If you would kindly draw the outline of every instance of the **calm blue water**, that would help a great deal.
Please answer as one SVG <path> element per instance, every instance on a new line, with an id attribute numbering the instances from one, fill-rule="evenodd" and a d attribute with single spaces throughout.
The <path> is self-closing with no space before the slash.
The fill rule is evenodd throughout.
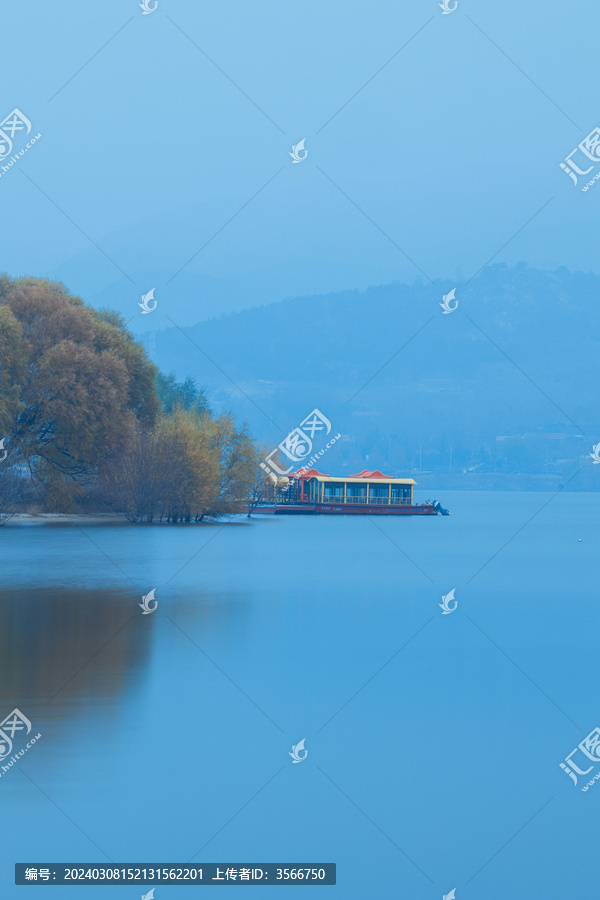
<path id="1" fill-rule="evenodd" d="M 0 530 L 2 556 L 0 686 L 2 717 L 18 706 L 44 736 L 0 778 L 2 826 L 0 884 L 1 899 L 33 895 L 33 887 L 14 887 L 13 862 L 227 862 L 337 862 L 338 887 L 321 887 L 317 896 L 436 899 L 456 888 L 456 900 L 600 897 L 597 846 L 600 782 L 583 794 L 559 768 L 560 761 L 600 722 L 599 512 L 597 495 L 559 494 L 517 536 L 513 536 L 550 498 L 549 493 L 445 493 L 440 499 L 453 511 L 449 518 L 259 517 L 197 527 L 13 526 Z M 69 887 L 67 897 L 138 897 L 149 887 Z M 200 888 L 159 886 L 155 900 L 205 895 Z M 143 617 L 137 603 L 153 587 L 160 605 L 154 614 Z M 294 766 L 287 751 L 305 737 L 308 758 Z M 437 603 L 454 587 L 459 607 L 445 616 Z M 252 897 L 290 896 L 283 887 L 254 887 Z M 66 888 L 52 887 L 43 897 L 65 897 Z M 318 888 L 303 886 L 301 897 L 314 896 Z"/>

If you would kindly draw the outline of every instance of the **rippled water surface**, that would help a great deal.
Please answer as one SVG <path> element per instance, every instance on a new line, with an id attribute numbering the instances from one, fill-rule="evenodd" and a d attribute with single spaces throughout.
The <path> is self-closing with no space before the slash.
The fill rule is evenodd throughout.
<path id="1" fill-rule="evenodd" d="M 456 888 L 456 898 L 569 898 L 598 895 L 597 848 L 600 785 L 583 794 L 558 765 L 600 721 L 599 507 L 593 494 L 446 493 L 442 499 L 453 511 L 448 518 L 257 517 L 201 526 L 10 526 L 1 529 L 0 719 L 18 707 L 42 737 L 0 777 L 2 822 L 0 898 L 29 896 L 34 887 L 14 887 L 14 862 L 262 862 L 337 863 L 337 887 L 301 887 L 303 896 L 438 898 Z M 47 887 L 45 897 L 140 897 L 143 887 Z M 137 603 L 155 587 L 157 612 L 144 616 Z M 454 587 L 458 609 L 444 616 L 438 603 Z M 305 737 L 308 757 L 293 765 L 288 751 Z M 288 895 L 284 887 L 253 887 L 252 897 Z M 180 897 L 182 888 L 159 886 L 155 900 Z"/>

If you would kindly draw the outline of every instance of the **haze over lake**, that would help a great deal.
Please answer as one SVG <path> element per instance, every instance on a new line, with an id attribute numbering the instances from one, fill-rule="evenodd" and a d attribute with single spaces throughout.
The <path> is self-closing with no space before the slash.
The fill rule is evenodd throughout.
<path id="1" fill-rule="evenodd" d="M 337 884 L 253 885 L 253 897 L 288 898 L 287 886 L 337 900 L 585 900 L 599 897 L 600 715 L 599 691 L 600 289 L 600 122 L 596 83 L 598 4 L 464 0 L 199 3 L 195 0 L 2 3 L 4 83 L 0 131 L 0 900 L 26 900 L 44 886 L 44 900 L 109 900 L 117 887 L 42 883 L 42 868 L 160 866 L 337 867 Z M 175 900 L 177 885 L 128 879 L 122 900 Z M 23 886 L 13 884 L 18 862 L 31 868 Z"/>

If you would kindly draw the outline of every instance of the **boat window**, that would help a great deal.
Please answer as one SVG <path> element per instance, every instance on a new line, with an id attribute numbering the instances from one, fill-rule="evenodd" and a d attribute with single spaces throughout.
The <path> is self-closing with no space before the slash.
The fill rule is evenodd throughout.
<path id="1" fill-rule="evenodd" d="M 371 497 L 386 498 L 388 497 L 388 485 L 381 485 L 371 484 L 369 488 L 369 494 Z"/>
<path id="2" fill-rule="evenodd" d="M 366 485 L 347 484 L 347 495 L 352 496 L 366 496 Z"/>

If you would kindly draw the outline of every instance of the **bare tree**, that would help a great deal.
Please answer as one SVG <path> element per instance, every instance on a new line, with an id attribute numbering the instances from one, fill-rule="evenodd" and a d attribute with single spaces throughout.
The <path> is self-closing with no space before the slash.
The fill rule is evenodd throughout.
<path id="1" fill-rule="evenodd" d="M 247 517 L 250 518 L 253 510 L 261 504 L 270 504 L 274 502 L 276 491 L 274 481 L 274 476 L 267 474 L 260 466 L 256 466 L 253 480 L 249 483 L 248 492 Z M 259 448 L 257 451 L 259 459 L 264 459 L 266 454 L 264 448 Z"/>
<path id="2" fill-rule="evenodd" d="M 0 526 L 6 524 L 18 510 L 19 505 L 32 497 L 32 483 L 25 473 L 22 464 L 17 460 L 9 458 L 0 463 Z"/>
<path id="3" fill-rule="evenodd" d="M 100 471 L 100 482 L 103 488 L 105 502 L 113 509 L 122 514 L 131 522 L 135 523 L 166 518 L 168 522 L 190 521 L 190 508 L 194 490 L 194 474 L 186 454 L 186 445 L 180 434 L 165 428 L 146 430 L 138 425 L 129 435 L 125 449 L 117 453 L 103 465 Z"/>

